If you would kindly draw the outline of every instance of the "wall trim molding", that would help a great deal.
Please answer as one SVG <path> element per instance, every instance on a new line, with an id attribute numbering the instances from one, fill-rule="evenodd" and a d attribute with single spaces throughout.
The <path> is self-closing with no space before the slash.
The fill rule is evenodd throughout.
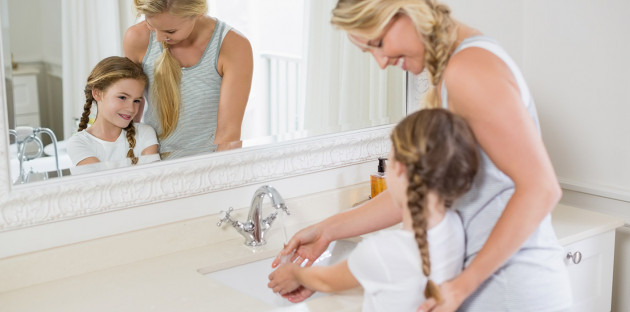
<path id="1" fill-rule="evenodd" d="M 4 149 L 0 149 L 0 201 L 0 232 L 19 229 L 53 222 L 104 213 L 225 190 L 232 188 L 281 179 L 368 162 L 387 154 L 390 145 L 389 136 L 393 124 L 377 127 L 320 136 L 269 145 L 247 148 L 207 155 L 196 156 L 144 165 L 140 168 L 124 168 L 68 177 L 55 181 L 51 180 L 13 187 L 10 180 L 8 156 Z M 0 120 L 0 137 L 7 137 L 6 127 Z M 0 138 L 0 145 L 7 142 Z"/>
<path id="2" fill-rule="evenodd" d="M 626 202 L 630 203 L 630 189 L 622 189 L 614 186 L 600 185 L 595 183 L 579 181 L 567 178 L 559 177 L 559 181 L 562 188 L 568 190 L 602 197 Z"/>

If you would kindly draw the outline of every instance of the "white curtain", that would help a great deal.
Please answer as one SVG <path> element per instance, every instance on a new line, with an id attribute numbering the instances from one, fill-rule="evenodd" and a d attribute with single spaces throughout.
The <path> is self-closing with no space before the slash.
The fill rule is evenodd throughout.
<path id="1" fill-rule="evenodd" d="M 309 37 L 307 61 L 305 128 L 310 135 L 350 130 L 397 122 L 399 118 L 405 114 L 404 85 L 404 72 L 398 68 L 380 69 L 369 53 L 364 53 L 349 41 L 345 32 L 336 29 L 330 24 L 331 12 L 338 0 L 310 0 L 309 21 Z"/>
<path id="2" fill-rule="evenodd" d="M 94 66 L 105 57 L 116 55 L 122 55 L 122 37 L 127 27 L 135 21 L 133 17 L 131 0 L 62 0 L 62 66 L 63 88 L 64 134 L 64 138 L 69 138 L 76 130 L 76 119 L 81 117 L 85 100 L 84 90 L 88 75 Z"/>

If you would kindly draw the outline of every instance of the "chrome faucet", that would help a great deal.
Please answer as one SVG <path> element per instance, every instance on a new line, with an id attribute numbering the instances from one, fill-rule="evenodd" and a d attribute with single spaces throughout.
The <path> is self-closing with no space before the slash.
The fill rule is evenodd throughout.
<path id="1" fill-rule="evenodd" d="M 223 216 L 216 225 L 221 226 L 224 221 L 229 222 L 239 233 L 245 237 L 245 244 L 249 246 L 260 246 L 265 244 L 264 235 L 271 226 L 278 215 L 278 210 L 283 210 L 288 216 L 290 214 L 282 198 L 275 188 L 265 185 L 256 190 L 252 199 L 248 219 L 245 223 L 231 219 L 230 214 L 234 209 L 230 207 L 227 212 L 221 211 Z M 262 207 L 263 199 L 267 196 L 271 199 L 274 210 L 268 217 L 262 218 Z"/>
<path id="2" fill-rule="evenodd" d="M 9 134 L 15 136 L 17 151 L 17 157 L 19 161 L 19 176 L 12 184 L 21 184 L 29 182 L 31 177 L 36 173 L 31 169 L 28 173 L 24 167 L 24 162 L 35 159 L 41 156 L 44 151 L 44 146 L 42 140 L 37 136 L 41 133 L 46 133 L 52 141 L 54 149 L 57 177 L 61 177 L 62 173 L 59 166 L 59 158 L 57 146 L 57 140 L 53 131 L 47 128 L 35 128 L 27 126 L 19 126 L 14 129 L 9 129 Z M 34 142 L 38 149 L 37 152 L 31 155 L 27 154 L 26 149 L 27 143 Z M 47 172 L 43 174 L 47 179 Z"/>

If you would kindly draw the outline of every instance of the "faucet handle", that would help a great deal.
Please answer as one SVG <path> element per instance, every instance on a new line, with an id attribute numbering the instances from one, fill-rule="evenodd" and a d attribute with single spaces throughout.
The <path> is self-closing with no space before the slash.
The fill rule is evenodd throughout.
<path id="1" fill-rule="evenodd" d="M 230 217 L 230 215 L 233 210 L 233 209 L 231 206 L 228 210 L 229 211 L 221 211 L 219 212 L 223 214 L 223 217 L 218 221 L 217 226 L 220 227 L 224 221 L 233 222 L 233 221 Z"/>

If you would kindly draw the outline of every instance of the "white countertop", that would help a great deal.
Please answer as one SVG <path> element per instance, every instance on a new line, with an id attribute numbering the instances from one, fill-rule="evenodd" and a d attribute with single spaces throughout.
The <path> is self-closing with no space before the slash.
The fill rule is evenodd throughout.
<path id="1" fill-rule="evenodd" d="M 560 244 L 564 246 L 601 233 L 623 226 L 625 223 L 621 218 L 561 204 L 558 204 L 552 213 L 552 223 Z"/>
<path id="2" fill-rule="evenodd" d="M 278 309 L 245 294 L 224 286 L 197 272 L 201 268 L 213 267 L 221 269 L 272 256 L 280 249 L 282 236 L 277 232 L 270 232 L 268 244 L 255 251 L 243 245 L 241 238 L 228 240 L 198 248 L 187 250 L 115 267 L 11 291 L 0 293 L 0 306 L 2 311 L 161 311 L 354 311 L 361 311 L 362 293 L 358 290 L 313 299 L 301 304 Z M 553 224 L 560 242 L 564 245 L 623 226 L 623 221 L 617 218 L 581 209 L 560 205 L 552 213 Z"/>

